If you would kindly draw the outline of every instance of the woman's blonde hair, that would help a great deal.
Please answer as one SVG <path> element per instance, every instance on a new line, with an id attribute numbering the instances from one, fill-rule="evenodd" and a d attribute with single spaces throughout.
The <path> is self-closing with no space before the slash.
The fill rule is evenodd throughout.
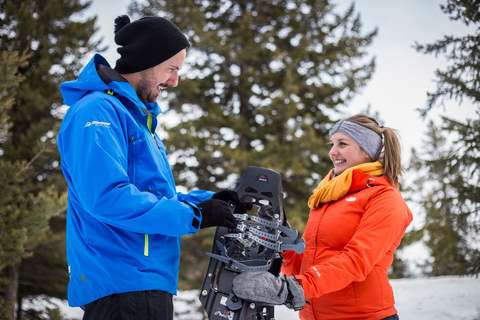
<path id="1" fill-rule="evenodd" d="M 376 157 L 382 164 L 384 167 L 384 173 L 388 180 L 398 188 L 401 179 L 404 173 L 404 170 L 401 163 L 401 148 L 398 136 L 397 135 L 396 130 L 386 127 L 380 126 L 376 119 L 373 118 L 364 114 L 358 114 L 356 115 L 344 120 L 363 126 L 373 131 L 383 138 L 382 146 L 379 150 Z"/>

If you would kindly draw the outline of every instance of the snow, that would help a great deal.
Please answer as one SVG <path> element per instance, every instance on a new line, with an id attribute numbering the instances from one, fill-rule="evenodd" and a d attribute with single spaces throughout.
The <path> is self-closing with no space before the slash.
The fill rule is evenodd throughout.
<path id="1" fill-rule="evenodd" d="M 399 313 L 404 319 L 462 319 L 469 320 L 480 319 L 480 278 L 475 278 L 465 277 L 461 278 L 455 277 L 441 277 L 439 278 L 407 279 L 402 279 L 392 282 L 395 294 L 398 292 L 396 299 Z"/>
<path id="2" fill-rule="evenodd" d="M 444 276 L 445 277 L 396 279 L 391 281 L 396 301 L 396 306 L 401 320 L 480 320 L 480 278 L 468 277 Z M 201 305 L 198 299 L 198 290 L 180 292 L 174 299 L 174 303 L 176 314 L 174 320 L 202 320 Z M 69 320 L 78 320 L 82 318 L 83 311 L 79 308 L 71 308 L 63 301 L 55 301 Z M 293 320 L 298 319 L 298 313 L 284 307 L 275 307 L 275 320 Z"/>
<path id="3" fill-rule="evenodd" d="M 422 278 L 412 278 L 391 280 L 396 302 L 396 306 L 400 319 L 405 320 L 445 320 L 449 319 L 462 320 L 480 320 L 480 278 L 445 276 L 446 277 Z M 277 308 L 276 313 L 276 320 L 290 320 L 299 319 L 297 313 L 285 308 Z"/>

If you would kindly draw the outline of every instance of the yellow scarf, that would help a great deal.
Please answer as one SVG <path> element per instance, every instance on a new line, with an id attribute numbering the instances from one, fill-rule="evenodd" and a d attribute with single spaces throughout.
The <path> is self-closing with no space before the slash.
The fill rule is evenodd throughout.
<path id="1" fill-rule="evenodd" d="M 323 203 L 337 200 L 344 196 L 350 189 L 352 181 L 352 173 L 355 169 L 374 176 L 380 176 L 384 174 L 384 169 L 382 164 L 378 161 L 374 162 L 370 162 L 361 164 L 347 169 L 341 174 L 333 179 L 331 179 L 333 168 L 329 173 L 320 183 L 312 195 L 309 199 L 308 204 L 311 209 L 318 208 Z"/>

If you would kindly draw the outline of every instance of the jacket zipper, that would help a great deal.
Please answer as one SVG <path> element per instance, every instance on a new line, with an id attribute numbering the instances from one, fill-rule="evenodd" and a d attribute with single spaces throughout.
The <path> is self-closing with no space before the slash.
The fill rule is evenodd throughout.
<path id="1" fill-rule="evenodd" d="M 144 256 L 148 256 L 149 254 L 149 235 L 147 234 L 143 235 L 145 236 L 144 251 Z M 147 192 L 150 192 L 150 190 L 147 190 Z"/>
<path id="2" fill-rule="evenodd" d="M 155 133 L 152 133 L 153 136 L 157 145 L 158 149 L 161 150 L 160 145 L 159 144 Z"/>
<path id="3" fill-rule="evenodd" d="M 159 150 L 161 150 L 160 146 L 157 139 L 156 134 L 151 130 L 152 124 L 152 115 L 148 115 L 147 126 L 148 130 L 151 132 L 154 139 Z M 149 236 L 150 235 L 146 234 L 143 236 L 145 237 L 144 246 L 144 256 L 148 256 L 149 254 Z M 134 139 L 133 134 L 131 137 L 131 141 L 133 144 Z"/>

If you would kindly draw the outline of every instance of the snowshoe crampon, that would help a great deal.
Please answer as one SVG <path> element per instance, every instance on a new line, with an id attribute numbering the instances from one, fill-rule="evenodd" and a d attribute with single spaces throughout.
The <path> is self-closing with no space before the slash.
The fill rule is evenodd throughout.
<path id="1" fill-rule="evenodd" d="M 280 174 L 274 171 L 257 167 L 249 167 L 237 184 L 236 189 L 239 199 L 252 204 L 252 210 L 244 214 L 235 213 L 235 206 L 230 206 L 237 222 L 237 227 L 230 230 L 224 227 L 217 227 L 212 252 L 208 254 L 211 258 L 202 289 L 199 298 L 210 320 L 244 320 L 249 318 L 253 320 L 269 320 L 274 319 L 274 307 L 253 301 L 245 301 L 235 296 L 232 291 L 233 280 L 242 272 L 268 271 L 278 277 L 283 260 L 281 252 L 291 250 L 301 254 L 304 250 L 305 244 L 304 239 L 297 239 L 298 232 L 287 227 L 286 219 L 283 207 L 283 192 Z"/>

